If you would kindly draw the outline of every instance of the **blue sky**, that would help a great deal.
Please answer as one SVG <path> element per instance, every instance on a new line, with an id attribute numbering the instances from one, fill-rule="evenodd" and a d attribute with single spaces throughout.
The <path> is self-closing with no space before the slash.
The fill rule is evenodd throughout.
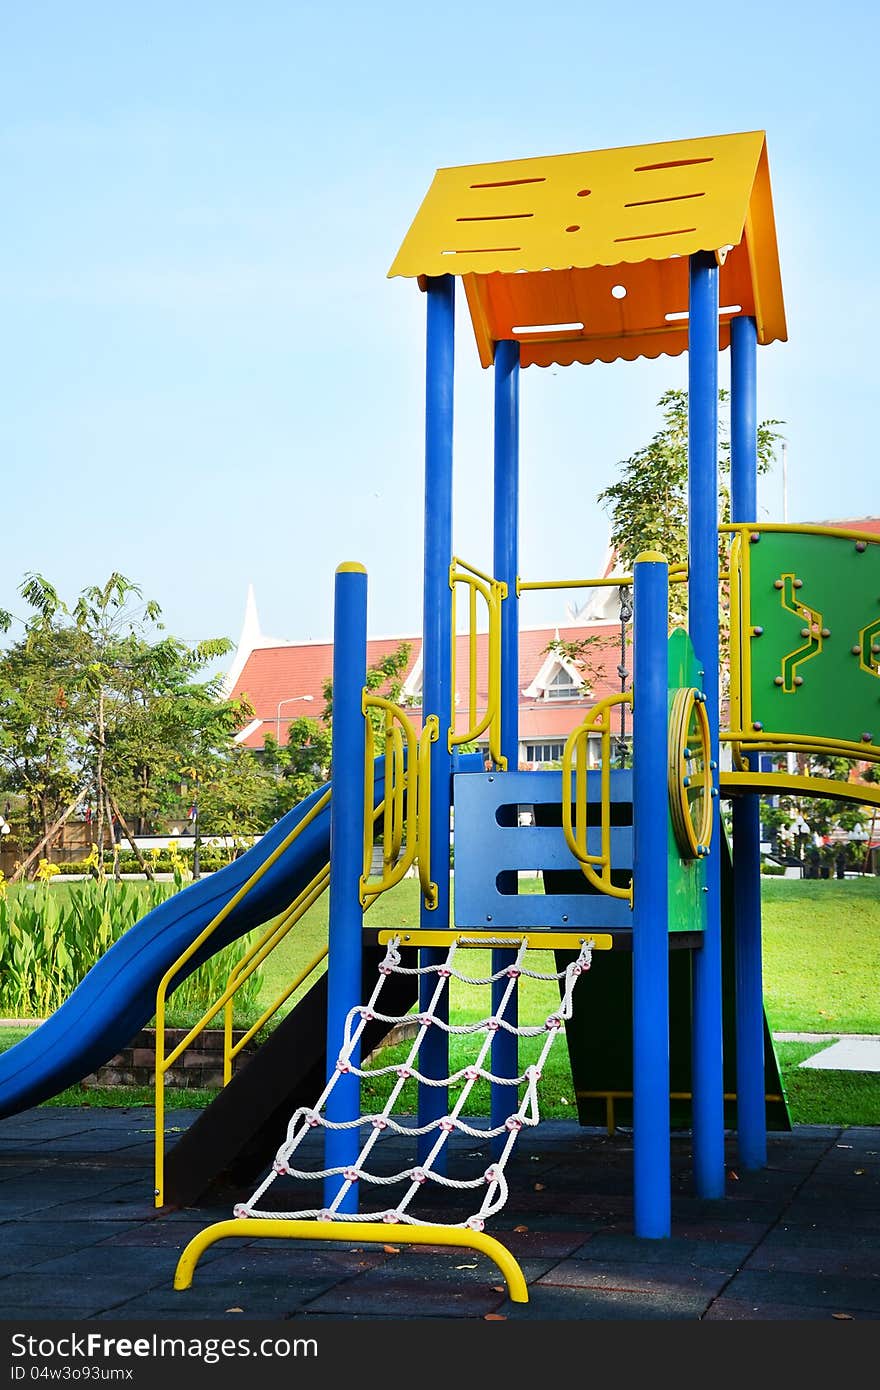
<path id="1" fill-rule="evenodd" d="M 437 167 L 756 129 L 766 130 L 790 340 L 759 351 L 759 413 L 786 421 L 789 519 L 806 521 L 875 514 L 880 504 L 870 411 L 875 387 L 878 7 L 865 3 L 742 4 L 684 12 L 637 0 L 620 8 L 569 3 L 311 5 L 275 0 L 151 0 L 151 4 L 8 0 L 0 9 L 0 132 L 5 210 L 0 229 L 0 354 L 4 529 L 0 605 L 22 611 L 16 588 L 26 570 L 41 570 L 69 597 L 118 568 L 161 604 L 170 630 L 188 639 L 238 635 L 248 581 L 254 582 L 264 630 L 282 638 L 321 638 L 331 634 L 333 573 L 340 560 L 360 560 L 370 571 L 370 628 L 377 635 L 421 628 L 424 301 L 412 282 L 385 275 Z M 659 394 L 686 381 L 686 358 L 523 373 L 521 571 L 528 578 L 599 573 L 609 526 L 595 495 L 616 478 L 616 465 L 654 433 Z M 462 297 L 458 303 L 455 550 L 481 567 L 491 561 L 492 375 L 480 369 Z M 530 598 L 523 622 L 563 619 L 564 597 Z M 764 519 L 782 520 L 781 471 L 761 486 Z"/>

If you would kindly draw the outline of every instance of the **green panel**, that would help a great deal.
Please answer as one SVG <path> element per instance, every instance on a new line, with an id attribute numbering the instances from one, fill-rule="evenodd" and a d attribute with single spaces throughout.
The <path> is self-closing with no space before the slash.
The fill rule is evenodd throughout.
<path id="1" fill-rule="evenodd" d="M 705 883 L 706 870 L 704 860 L 682 859 L 670 817 L 667 817 L 669 932 L 703 930 L 705 923 L 705 894 L 701 891 Z M 701 670 L 694 653 L 690 638 L 686 631 L 677 628 L 670 635 L 668 646 L 668 682 L 670 707 L 674 692 L 680 688 L 695 687 L 701 689 L 703 684 Z"/>
<path id="2" fill-rule="evenodd" d="M 748 638 L 751 662 L 751 722 L 761 724 L 763 732 L 862 743 L 880 744 L 880 544 L 821 534 L 764 531 L 747 547 L 750 572 L 750 611 L 744 621 L 764 631 Z"/>
<path id="3" fill-rule="evenodd" d="M 615 1121 L 623 1127 L 632 1125 L 632 952 L 613 951 L 594 954 L 592 969 L 580 978 L 575 990 L 573 1017 L 565 1023 L 580 1125 L 604 1127 L 606 1120 L 605 1099 L 587 1099 L 584 1092 L 624 1092 L 624 1097 L 615 1101 Z M 691 949 L 670 951 L 670 1092 L 678 1098 L 670 1100 L 670 1119 L 673 1130 L 691 1127 Z M 736 1129 L 736 1057 L 733 874 L 728 837 L 721 833 L 723 1080 L 726 1097 L 724 1105 L 725 1128 Z M 791 1123 L 771 1034 L 764 1014 L 766 1121 L 769 1130 L 791 1130 Z M 573 958 L 570 954 L 557 953 L 557 970 Z"/>

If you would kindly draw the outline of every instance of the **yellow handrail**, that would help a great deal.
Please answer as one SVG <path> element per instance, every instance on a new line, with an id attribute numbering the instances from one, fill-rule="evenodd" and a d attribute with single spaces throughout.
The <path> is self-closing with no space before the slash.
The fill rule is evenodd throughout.
<path id="1" fill-rule="evenodd" d="M 611 750 L 611 712 L 613 707 L 621 705 L 633 706 L 633 691 L 600 700 L 567 739 L 562 757 L 562 828 L 568 846 L 589 882 L 600 891 L 610 896 L 623 899 L 633 904 L 632 878 L 625 889 L 612 883 L 610 804 Z M 598 732 L 600 736 L 600 854 L 590 854 L 587 849 L 587 813 L 588 791 L 587 742 L 590 735 Z M 575 817 L 572 823 L 571 775 L 575 778 Z"/>
<path id="2" fill-rule="evenodd" d="M 448 744 L 450 751 L 457 746 L 473 741 L 488 730 L 489 736 L 489 753 L 496 767 L 504 771 L 507 767 L 507 760 L 500 752 L 501 670 L 501 604 L 507 597 L 507 585 L 455 556 L 450 567 L 449 580 L 452 596 L 452 703 Z M 459 584 L 468 590 L 468 727 L 464 733 L 456 734 L 455 692 L 456 688 L 456 597 Z M 486 710 L 480 719 L 477 706 L 478 691 L 477 686 L 478 637 L 477 630 L 478 595 L 484 600 L 488 617 L 488 633 L 487 672 L 488 694 Z"/>
<path id="3" fill-rule="evenodd" d="M 389 700 L 364 691 L 362 705 L 366 723 L 365 754 L 365 806 L 370 808 L 364 818 L 364 866 L 360 884 L 360 898 L 365 909 L 371 906 L 381 894 L 401 881 L 417 861 L 425 907 L 436 907 L 439 892 L 430 875 L 430 744 L 439 737 L 439 721 L 434 715 L 425 720 L 420 736 L 402 709 Z M 370 714 L 371 709 L 381 713 L 384 733 L 385 794 L 383 804 L 383 871 L 379 881 L 370 881 L 375 817 L 372 811 L 375 782 L 376 736 Z"/>
<path id="4" fill-rule="evenodd" d="M 524 592 L 531 591 L 577 588 L 632 587 L 634 582 L 633 575 L 614 575 L 595 578 L 536 581 L 527 581 L 517 578 L 516 588 L 518 596 Z M 669 582 L 686 582 L 688 567 L 686 563 L 676 563 L 669 566 Z"/>
<path id="5" fill-rule="evenodd" d="M 232 969 L 227 984 L 227 998 L 224 1014 L 224 1087 L 231 1079 L 234 1059 L 285 1002 L 326 955 L 326 947 L 294 982 L 286 987 L 274 1002 L 266 1008 L 259 1018 L 237 1042 L 233 1043 L 234 994 L 261 965 L 288 934 L 292 928 L 323 894 L 329 883 L 329 865 L 325 865 L 293 902 L 248 949 Z"/>
<path id="6" fill-rule="evenodd" d="M 165 1007 L 168 988 L 179 972 L 301 834 L 329 805 L 331 793 L 329 787 L 318 799 L 308 812 L 266 858 L 235 894 L 227 901 L 206 926 L 164 973 L 157 988 L 156 1009 L 154 1108 L 155 1118 L 155 1205 L 160 1208 L 164 1202 L 164 1143 L 165 1121 L 164 1090 L 166 1073 L 174 1062 L 224 1006 L 235 990 L 229 986 L 169 1054 L 165 1054 Z"/>

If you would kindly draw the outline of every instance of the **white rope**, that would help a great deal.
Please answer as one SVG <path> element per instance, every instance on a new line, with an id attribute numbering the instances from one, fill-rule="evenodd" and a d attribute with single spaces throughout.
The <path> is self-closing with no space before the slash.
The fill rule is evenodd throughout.
<path id="1" fill-rule="evenodd" d="M 538 1084 L 549 1052 L 571 1014 L 573 990 L 579 976 L 591 967 L 593 941 L 584 942 L 576 960 L 558 973 L 540 973 L 525 969 L 522 962 L 529 943 L 498 940 L 499 946 L 517 947 L 516 963 L 482 979 L 461 974 L 452 964 L 459 942 L 453 942 L 443 963 L 409 969 L 401 964 L 398 936 L 389 941 L 370 1000 L 348 1011 L 341 1048 L 335 1068 L 315 1106 L 298 1108 L 293 1114 L 271 1170 L 248 1201 L 235 1207 L 235 1216 L 285 1220 L 308 1219 L 460 1226 L 482 1231 L 485 1221 L 503 1207 L 509 1195 L 505 1167 L 522 1127 L 539 1124 Z M 377 1009 L 382 987 L 391 974 L 420 975 L 437 974 L 437 983 L 427 1008 L 415 1017 L 419 1027 L 403 1064 L 364 1069 L 352 1061 L 368 1022 L 399 1023 L 414 1016 L 384 1014 Z M 331 1121 L 322 1112 L 335 1085 L 343 1074 L 365 1078 L 393 1075 L 397 1076 L 382 1110 L 346 1121 Z M 415 1065 L 419 1050 L 429 1030 L 435 1026 L 452 1035 L 485 1035 L 474 1062 L 445 1078 L 426 1077 Z M 319 1127 L 325 1130 L 368 1129 L 355 1163 L 331 1168 L 304 1170 L 289 1162 L 307 1135 Z M 500 1157 L 482 1173 L 470 1179 L 450 1179 L 434 1167 L 453 1132 L 481 1140 L 507 1135 Z M 453 978 L 471 985 L 490 985 L 505 978 L 507 982 L 494 1013 L 472 1024 L 453 1026 L 438 1016 L 439 1005 Z M 280 1176 L 306 1181 L 336 1177 L 343 1178 L 329 1208 L 271 1212 L 257 1205 Z M 400 1125 L 390 1114 L 403 1088 L 410 1079 L 425 1087 L 448 1088 L 464 1083 L 449 1113 L 424 1125 Z M 503 1016 L 523 976 L 546 981 L 564 981 L 559 1009 L 537 1026 L 517 1026 Z M 457 1223 L 426 1221 L 409 1213 L 409 1205 L 432 1184 L 458 1190 L 486 1189 L 478 1210 Z M 525 1088 L 518 1108 L 496 1127 L 472 1127 L 461 1118 L 461 1112 L 478 1080 L 494 1085 Z M 410 1136 L 436 1135 L 425 1161 L 386 1175 L 369 1172 L 365 1164 L 384 1133 Z M 516 1077 L 499 1077 L 483 1065 L 500 1030 L 519 1037 L 546 1036 L 537 1061 Z M 396 1206 L 370 1213 L 340 1212 L 340 1205 L 354 1185 L 362 1182 L 380 1187 L 409 1184 Z"/>

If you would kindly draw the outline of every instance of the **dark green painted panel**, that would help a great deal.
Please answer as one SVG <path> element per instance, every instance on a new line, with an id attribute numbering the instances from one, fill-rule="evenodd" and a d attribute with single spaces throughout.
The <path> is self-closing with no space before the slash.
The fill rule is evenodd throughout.
<path id="1" fill-rule="evenodd" d="M 629 951 L 596 952 L 591 970 L 580 978 L 575 991 L 573 1017 L 565 1024 L 574 1084 L 577 1092 L 632 1091 L 632 956 Z M 733 874 L 727 835 L 722 835 L 722 953 L 724 1092 L 735 1098 L 725 1102 L 725 1126 L 736 1128 L 736 1069 Z M 689 1095 L 691 1086 L 691 985 L 692 951 L 684 949 L 670 951 L 670 1092 Z M 768 1129 L 788 1131 L 791 1126 L 773 1041 L 764 1015 L 765 1093 L 782 1099 L 767 1101 L 766 1112 Z M 587 1100 L 578 1094 L 578 1121 L 585 1126 L 604 1126 L 607 1120 L 604 1099 Z M 691 1128 L 691 1101 L 687 1098 L 669 1102 L 672 1129 Z M 632 1101 L 626 1098 L 615 1102 L 616 1124 L 627 1127 L 632 1125 Z M 557 970 L 571 957 L 557 953 Z"/>
<path id="2" fill-rule="evenodd" d="M 860 551 L 854 539 L 812 533 L 756 532 L 761 538 L 748 546 L 751 628 L 762 628 L 762 634 L 748 636 L 751 664 L 751 720 L 764 726 L 762 731 L 860 743 L 867 732 L 876 746 L 880 741 L 880 544 L 866 543 Z"/>
<path id="3" fill-rule="evenodd" d="M 680 854 L 671 819 L 668 815 L 667 825 L 669 932 L 703 930 L 705 925 L 705 895 L 702 891 L 706 873 L 704 861 L 683 859 Z M 668 646 L 668 670 L 669 708 L 676 689 L 694 687 L 702 689 L 702 674 L 687 631 L 677 628 L 670 634 Z"/>

